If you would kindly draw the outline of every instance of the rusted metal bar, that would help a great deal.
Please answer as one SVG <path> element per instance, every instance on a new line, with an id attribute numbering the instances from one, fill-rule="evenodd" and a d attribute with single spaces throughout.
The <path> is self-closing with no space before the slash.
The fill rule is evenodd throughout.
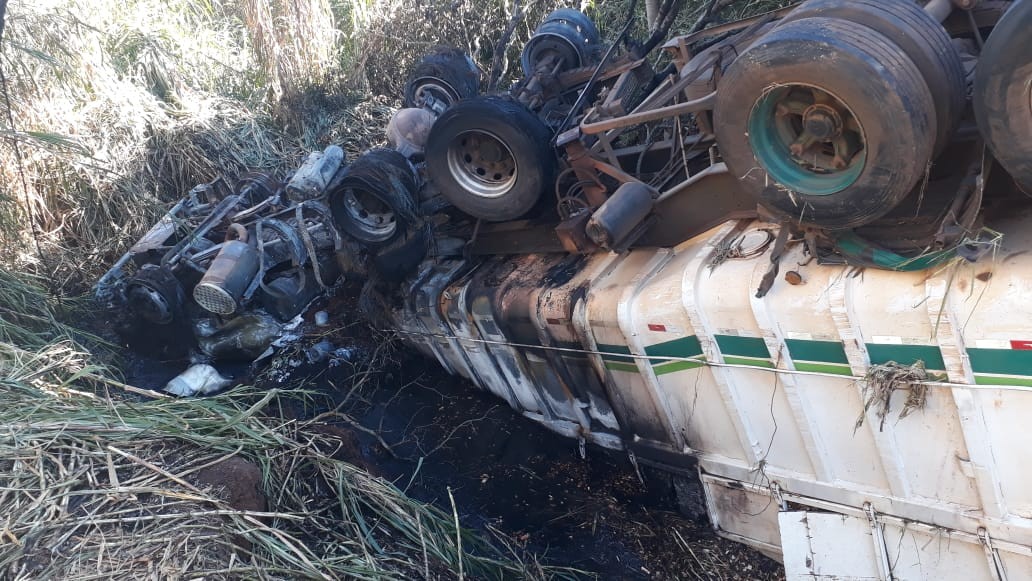
<path id="1" fill-rule="evenodd" d="M 587 83 L 590 79 L 595 69 L 595 66 L 588 66 L 559 73 L 557 77 L 559 85 L 565 90 Z M 627 56 L 623 56 L 616 60 L 604 71 L 599 76 L 598 81 L 604 81 L 615 77 L 643 63 L 645 59 L 632 60 Z"/>
<path id="2" fill-rule="evenodd" d="M 690 44 L 706 38 L 744 29 L 754 24 L 783 17 L 793 10 L 798 5 L 794 4 L 789 6 L 774 10 L 755 16 L 721 25 L 710 27 L 695 33 L 673 38 L 663 45 L 663 49 L 677 50 L 680 46 Z"/>
<path id="3" fill-rule="evenodd" d="M 607 131 L 658 120 L 670 117 L 712 109 L 715 102 L 716 93 L 715 91 L 704 97 L 688 102 L 637 113 L 632 113 L 622 117 L 589 124 L 581 124 L 581 133 L 588 135 L 594 135 Z"/>
<path id="4" fill-rule="evenodd" d="M 591 159 L 593 166 L 597 171 L 610 176 L 622 183 L 635 182 L 639 182 L 641 181 L 627 173 L 614 166 L 597 159 Z"/>
<path id="5" fill-rule="evenodd" d="M 710 166 L 705 169 L 698 172 L 679 184 L 661 194 L 657 199 L 657 203 L 661 202 L 678 194 L 688 189 L 699 182 L 708 177 L 726 173 L 728 172 L 727 165 L 722 162 Z"/>

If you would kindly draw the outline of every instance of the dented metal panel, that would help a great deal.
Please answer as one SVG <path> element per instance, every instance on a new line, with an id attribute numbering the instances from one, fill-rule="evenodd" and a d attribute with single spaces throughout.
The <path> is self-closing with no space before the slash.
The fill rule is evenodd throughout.
<path id="1" fill-rule="evenodd" d="M 696 272 L 703 268 L 713 249 L 709 235 L 692 240 L 676 248 L 670 260 L 655 274 L 652 282 L 637 295 L 632 309 L 636 339 L 647 356 L 648 370 L 654 378 L 657 391 L 688 449 L 697 454 L 705 453 L 742 466 L 749 466 L 753 455 L 745 453 L 748 445 L 737 417 L 728 412 L 734 409 L 726 385 L 718 382 L 713 374 L 721 371 L 705 366 L 706 358 L 700 336 L 685 304 L 685 298 L 695 286 L 693 279 L 686 281 L 686 272 Z"/>
<path id="2" fill-rule="evenodd" d="M 549 359 L 571 389 L 575 390 L 579 402 L 588 413 L 590 439 L 598 440 L 608 447 L 620 447 L 620 439 L 614 436 L 620 429 L 603 382 L 595 371 L 587 354 L 582 351 L 583 342 L 574 321 L 577 304 L 582 304 L 590 282 L 616 260 L 617 254 L 595 254 L 568 258 L 554 267 L 545 282 L 536 293 L 536 309 L 534 319 L 542 345 L 550 348 L 543 351 L 543 356 Z"/>
<path id="3" fill-rule="evenodd" d="M 523 411 L 538 411 L 539 405 L 533 392 L 514 392 L 499 370 L 486 347 L 480 340 L 480 336 L 471 318 L 467 302 L 469 275 L 450 285 L 442 294 L 442 310 L 445 322 L 462 346 L 465 355 L 475 372 L 477 385 L 504 399 L 515 409 Z"/>
<path id="4" fill-rule="evenodd" d="M 454 278 L 460 275 L 467 265 L 460 261 L 447 261 L 433 266 L 422 276 L 417 284 L 412 287 L 408 298 L 417 318 L 429 333 L 432 345 L 438 358 L 451 373 L 460 375 L 476 383 L 476 377 L 466 356 L 463 346 L 451 336 L 450 329 L 442 319 L 439 307 L 441 294 Z"/>
<path id="5" fill-rule="evenodd" d="M 522 345 L 537 346 L 541 344 L 538 330 L 533 319 L 537 309 L 537 302 L 542 286 L 547 284 L 547 274 L 562 262 L 562 255 L 529 255 L 510 258 L 505 262 L 511 263 L 514 270 L 497 288 L 495 301 L 498 324 L 509 341 Z M 556 418 L 577 424 L 582 432 L 589 430 L 590 425 L 570 386 L 562 377 L 545 350 L 529 348 L 515 350 L 516 357 Z"/>

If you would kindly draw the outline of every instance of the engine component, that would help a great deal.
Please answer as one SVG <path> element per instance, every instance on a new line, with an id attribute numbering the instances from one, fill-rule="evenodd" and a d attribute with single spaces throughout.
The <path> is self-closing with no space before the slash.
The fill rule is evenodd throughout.
<path id="1" fill-rule="evenodd" d="M 608 249 L 613 249 L 622 245 L 646 219 L 653 209 L 655 197 L 652 189 L 640 182 L 628 182 L 620 186 L 594 213 L 586 226 L 587 235 L 597 244 Z"/>
<path id="2" fill-rule="evenodd" d="M 161 259 L 161 264 L 175 268 L 184 257 L 188 256 L 198 243 L 209 234 L 211 230 L 223 223 L 224 219 L 232 213 L 244 199 L 239 195 L 228 195 L 220 200 L 201 220 L 190 234 L 184 237 L 171 248 Z M 201 212 L 215 202 L 200 204 L 193 200 L 189 205 L 191 212 Z M 188 198 L 193 198 L 198 188 L 194 188 Z"/>
<path id="3" fill-rule="evenodd" d="M 263 284 L 260 297 L 261 305 L 271 314 L 281 321 L 286 322 L 300 314 L 306 306 L 326 289 L 320 282 L 320 277 L 325 277 L 324 280 L 335 280 L 340 274 L 340 270 L 332 256 L 325 256 L 323 260 L 314 260 L 312 266 L 273 279 Z M 315 272 L 317 266 L 320 274 Z"/>
<path id="4" fill-rule="evenodd" d="M 283 185 L 275 178 L 267 173 L 259 172 L 247 172 L 238 179 L 235 189 L 235 193 L 242 196 L 246 200 L 248 204 L 253 205 L 261 203 L 274 197 Z"/>
<path id="5" fill-rule="evenodd" d="M 258 312 L 241 315 L 218 327 L 212 319 L 204 319 L 196 323 L 194 331 L 200 348 L 205 355 L 217 359 L 235 359 L 254 360 L 264 353 L 275 340 L 280 337 L 283 331 L 283 325 L 267 314 Z"/>
<path id="6" fill-rule="evenodd" d="M 599 59 L 600 41 L 599 33 L 594 23 L 584 14 L 574 9 L 564 8 L 550 13 L 538 27 L 529 41 L 525 45 L 521 55 L 521 65 L 526 76 L 531 77 L 537 72 L 556 73 L 590 65 Z"/>
<path id="7" fill-rule="evenodd" d="M 237 311 L 239 301 L 259 270 L 259 256 L 257 250 L 245 241 L 237 240 L 226 241 L 201 280 L 194 289 L 193 294 L 195 302 L 207 311 L 221 315 L 230 315 Z"/>
<path id="8" fill-rule="evenodd" d="M 543 193 L 554 184 L 556 159 L 554 148 L 550 145 L 551 132 L 535 115 L 519 103 L 500 97 L 481 97 L 461 102 L 441 116 L 431 130 L 427 146 L 427 171 L 430 178 L 453 205 L 474 217 L 489 221 L 501 221 L 518 218 L 532 209 Z"/>
<path id="9" fill-rule="evenodd" d="M 328 195 L 330 207 L 335 225 L 356 240 L 368 246 L 381 246 L 389 244 L 404 234 L 406 229 L 417 219 L 417 177 L 413 167 L 405 157 L 396 151 L 385 149 L 370 150 L 347 167 Z"/>
<path id="10" fill-rule="evenodd" d="M 1032 109 L 1032 53 L 1027 46 L 1028 33 L 1032 28 L 1032 2 L 1025 0 L 1014 4 L 990 35 L 981 54 L 976 71 L 973 100 L 976 117 L 982 134 L 998 161 L 1025 191 L 1032 193 Z"/>
<path id="11" fill-rule="evenodd" d="M 130 311 L 147 322 L 159 325 L 171 324 L 181 313 L 184 302 L 184 295 L 181 285 L 169 268 L 150 264 L 143 266 L 126 285 L 126 298 Z"/>
<path id="12" fill-rule="evenodd" d="M 323 195 L 330 181 L 341 166 L 344 159 L 344 152 L 339 146 L 330 145 L 322 152 L 312 152 L 300 168 L 296 171 L 287 184 L 286 189 L 292 201 L 297 202 L 314 199 Z"/>
<path id="13" fill-rule="evenodd" d="M 932 154 L 936 125 L 934 101 L 917 67 L 889 38 L 869 28 L 829 18 L 809 18 L 783 24 L 759 39 L 731 64 L 718 87 L 714 127 L 722 157 L 741 185 L 771 211 L 784 218 L 829 229 L 855 228 L 886 214 L 910 192 L 924 174 Z"/>
<path id="14" fill-rule="evenodd" d="M 282 276 L 265 284 L 261 298 L 261 303 L 263 307 L 281 321 L 287 321 L 299 314 L 303 308 L 317 296 L 320 290 L 311 277 L 289 276 Z"/>
<path id="15" fill-rule="evenodd" d="M 263 272 L 282 262 L 289 262 L 296 266 L 304 265 L 309 257 L 308 251 L 297 229 L 285 221 L 273 218 L 267 218 L 256 222 L 257 244 L 261 268 Z"/>
<path id="16" fill-rule="evenodd" d="M 420 108 L 403 108 L 393 114 L 387 126 L 387 139 L 392 147 L 407 158 L 422 157 L 430 130 L 436 118 L 430 111 Z"/>
<path id="17" fill-rule="evenodd" d="M 185 371 L 167 383 L 164 391 L 182 397 L 210 394 L 229 386 L 232 382 L 228 379 L 221 376 L 215 368 L 207 364 L 197 364 L 190 367 Z"/>
<path id="18" fill-rule="evenodd" d="M 460 49 L 449 47 L 439 47 L 432 52 L 424 56 L 411 73 L 404 89 L 403 103 L 406 108 L 424 108 L 438 115 L 461 100 L 476 96 L 479 90 L 480 72 L 470 57 Z"/>
<path id="19" fill-rule="evenodd" d="M 958 52 L 942 25 L 915 2 L 885 2 L 881 0 L 809 0 L 788 14 L 782 22 L 790 22 L 811 17 L 836 18 L 867 27 L 881 33 L 899 47 L 915 64 L 929 87 L 935 106 L 937 128 L 934 151 L 937 155 L 948 143 L 964 109 L 966 97 L 965 72 Z"/>

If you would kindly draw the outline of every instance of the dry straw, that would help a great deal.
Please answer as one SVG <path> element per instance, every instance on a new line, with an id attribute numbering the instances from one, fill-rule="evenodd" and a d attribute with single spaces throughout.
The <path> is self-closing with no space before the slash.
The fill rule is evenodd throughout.
<path id="1" fill-rule="evenodd" d="M 202 400 L 150 397 L 116 380 L 71 338 L 75 331 L 61 324 L 41 288 L 0 271 L 4 284 L 0 288 L 0 438 L 0 579 L 272 578 L 346 578 L 367 579 L 450 578 L 456 569 L 483 579 L 565 577 L 567 572 L 542 569 L 535 561 L 496 547 L 457 525 L 457 515 L 411 499 L 392 484 L 345 461 L 342 441 L 324 425 L 336 415 L 330 412 L 309 420 L 284 419 L 281 408 L 311 407 L 316 394 L 303 391 L 257 391 L 245 388 Z M 267 497 L 268 507 L 235 507 L 225 489 L 197 477 L 206 468 L 225 465 L 233 457 L 257 467 L 255 482 Z M 30 299 L 36 304 L 27 317 L 9 315 Z M 356 382 L 368 375 L 359 369 Z"/>

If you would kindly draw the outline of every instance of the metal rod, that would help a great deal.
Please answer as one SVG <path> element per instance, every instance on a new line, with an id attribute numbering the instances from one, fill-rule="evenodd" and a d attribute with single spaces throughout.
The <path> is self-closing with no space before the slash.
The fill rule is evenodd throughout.
<path id="1" fill-rule="evenodd" d="M 615 51 L 618 45 L 626 36 L 635 19 L 634 14 L 639 0 L 632 0 L 627 21 L 624 26 L 619 35 L 605 54 L 576 100 L 574 105 L 555 132 L 552 140 L 554 145 L 556 140 L 566 129 L 571 120 L 583 104 L 605 66 Z"/>
<path id="2" fill-rule="evenodd" d="M 167 265 L 170 266 L 175 265 L 180 259 L 188 247 L 193 245 L 198 239 L 204 236 L 212 229 L 219 224 L 232 209 L 236 207 L 242 199 L 240 195 L 230 195 L 225 198 L 218 204 L 213 212 L 195 229 L 193 233 L 175 246 L 163 257 L 161 262 L 163 266 Z"/>
<path id="3" fill-rule="evenodd" d="M 593 164 L 594 169 L 615 179 L 622 183 L 635 182 L 641 182 L 641 181 L 618 168 L 601 160 L 593 159 L 594 158 L 588 160 Z"/>
<path id="4" fill-rule="evenodd" d="M 592 135 L 615 129 L 621 128 L 680 115 L 712 109 L 716 99 L 716 90 L 705 97 L 683 103 L 638 113 L 634 113 L 621 117 L 589 124 L 582 124 L 580 128 L 582 133 L 586 135 Z"/>
<path id="5" fill-rule="evenodd" d="M 686 180 L 663 193 L 657 198 L 657 203 L 679 194 L 706 178 L 716 175 L 722 174 L 726 174 L 728 171 L 726 164 L 722 162 L 710 166 L 702 170 L 691 176 Z"/>
<path id="6" fill-rule="evenodd" d="M 678 46 L 679 43 L 687 44 L 691 44 L 705 38 L 712 37 L 721 34 L 741 30 L 746 28 L 755 23 L 780 18 L 784 16 L 796 8 L 799 4 L 793 4 L 788 6 L 757 15 L 749 18 L 707 28 L 697 32 L 669 40 L 664 46 L 664 48 L 672 48 Z"/>

